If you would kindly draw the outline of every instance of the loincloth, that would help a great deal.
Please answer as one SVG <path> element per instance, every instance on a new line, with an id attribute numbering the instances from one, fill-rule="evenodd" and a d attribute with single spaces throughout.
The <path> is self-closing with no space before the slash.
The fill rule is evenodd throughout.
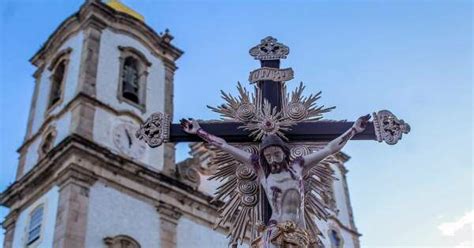
<path id="1" fill-rule="evenodd" d="M 264 228 L 262 232 L 263 234 L 254 240 L 251 244 L 251 248 L 271 248 L 275 247 L 280 248 L 303 248 L 312 247 L 315 241 L 309 234 L 306 230 L 297 226 L 295 222 L 291 221 L 287 221 L 280 223 L 274 223 Z"/>

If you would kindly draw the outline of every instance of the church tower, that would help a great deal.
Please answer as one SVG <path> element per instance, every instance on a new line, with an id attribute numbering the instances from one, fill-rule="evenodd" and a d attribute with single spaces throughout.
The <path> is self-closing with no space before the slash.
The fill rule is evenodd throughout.
<path id="1" fill-rule="evenodd" d="M 157 149 L 150 149 L 136 139 L 135 132 L 141 122 L 154 111 L 173 113 L 173 76 L 176 69 L 175 61 L 184 53 L 171 44 L 173 37 L 166 31 L 160 35 L 147 25 L 141 15 L 116 0 L 107 1 L 87 0 L 76 12 L 61 23 L 30 61 L 37 69 L 34 74 L 35 86 L 24 142 L 19 149 L 20 158 L 15 182 L 1 196 L 1 204 L 10 208 L 10 212 L 3 224 L 6 231 L 4 247 L 101 247 L 106 243 L 112 247 L 118 242 L 129 242 L 131 248 L 136 243 L 143 247 L 155 247 L 159 240 L 160 221 L 156 207 L 158 202 L 146 203 L 137 196 L 157 187 L 154 183 L 167 175 L 174 175 L 174 147 L 170 145 Z M 133 217 L 141 220 L 139 228 L 129 232 L 120 223 L 130 221 Z M 151 195 L 160 193 L 155 190 Z"/>
<path id="2" fill-rule="evenodd" d="M 30 61 L 37 69 L 34 74 L 35 84 L 24 142 L 18 150 L 20 156 L 15 182 L 0 195 L 0 204 L 11 209 L 2 224 L 5 230 L 4 247 L 53 247 L 64 248 L 87 247 L 125 247 L 129 248 L 148 247 L 227 247 L 226 227 L 212 228 L 217 216 L 218 203 L 209 203 L 216 185 L 205 180 L 211 171 L 205 166 L 209 155 L 201 143 L 192 144 L 192 158 L 179 163 L 175 162 L 173 144 L 165 144 L 159 148 L 151 149 L 135 137 L 136 130 L 151 113 L 159 111 L 173 115 L 173 81 L 177 60 L 184 53 L 172 44 L 173 36 L 167 31 L 159 34 L 146 24 L 144 17 L 117 0 L 86 0 L 79 10 L 61 23 Z M 353 221 L 345 177 L 344 163 L 349 158 L 342 153 L 337 156 L 341 163 L 333 166 L 338 178 L 334 187 L 334 217 L 324 230 L 328 247 L 358 247 L 358 234 Z"/>

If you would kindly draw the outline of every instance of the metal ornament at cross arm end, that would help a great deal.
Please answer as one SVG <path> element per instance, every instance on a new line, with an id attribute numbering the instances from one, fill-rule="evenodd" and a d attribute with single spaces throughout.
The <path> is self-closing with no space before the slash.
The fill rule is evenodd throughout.
<path id="1" fill-rule="evenodd" d="M 141 140 L 143 139 L 150 147 L 154 148 L 159 146 L 163 143 L 169 141 L 170 119 L 169 115 L 159 112 L 154 113 L 142 124 L 140 126 L 136 133 L 136 137 Z"/>
<path id="2" fill-rule="evenodd" d="M 373 120 L 377 141 L 380 142 L 384 141 L 390 145 L 394 145 L 401 139 L 403 134 L 408 134 L 410 131 L 410 125 L 402 119 L 398 119 L 394 114 L 387 110 L 382 110 L 375 113 L 373 113 Z"/>

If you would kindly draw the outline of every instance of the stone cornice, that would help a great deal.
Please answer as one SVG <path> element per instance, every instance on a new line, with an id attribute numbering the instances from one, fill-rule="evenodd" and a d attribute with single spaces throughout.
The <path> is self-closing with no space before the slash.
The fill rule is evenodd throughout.
<path id="1" fill-rule="evenodd" d="M 45 129 L 49 126 L 51 122 L 60 118 L 65 114 L 73 109 L 82 101 L 93 104 L 95 106 L 101 108 L 105 110 L 113 113 L 116 115 L 125 115 L 131 118 L 136 120 L 140 124 L 145 121 L 138 115 L 130 111 L 124 110 L 117 110 L 97 99 L 81 92 L 79 92 L 75 97 L 66 104 L 58 113 L 53 115 L 49 115 L 37 131 L 27 139 L 23 143 L 16 151 L 20 153 L 42 134 Z"/>
<path id="2" fill-rule="evenodd" d="M 10 211 L 8 215 L 6 216 L 4 220 L 1 224 L 4 229 L 9 229 L 12 225 L 14 226 L 19 214 L 20 213 L 16 210 L 12 210 L 14 211 Z"/>
<path id="3" fill-rule="evenodd" d="M 97 181 L 97 176 L 95 176 L 93 172 L 82 170 L 79 165 L 74 164 L 70 164 L 72 165 L 69 165 L 67 170 L 63 170 L 59 173 L 58 173 L 56 181 L 59 187 L 63 187 L 71 183 L 82 185 L 87 187 L 93 185 L 93 183 Z"/>
<path id="4" fill-rule="evenodd" d="M 97 179 L 125 189 L 136 197 L 144 197 L 158 205 L 160 200 L 190 216 L 211 227 L 217 216 L 217 209 L 222 203 L 210 204 L 211 197 L 171 177 L 148 168 L 144 165 L 115 154 L 107 149 L 76 135 L 72 135 L 65 139 L 48 154 L 48 158 L 42 160 L 29 172 L 19 180 L 7 188 L 0 196 L 0 204 L 14 210 L 23 208 L 43 194 L 53 186 L 57 185 L 61 186 L 61 178 L 72 178 L 82 182 L 93 182 Z"/>
<path id="5" fill-rule="evenodd" d="M 179 219 L 182 215 L 182 210 L 181 210 L 174 206 L 170 204 L 160 200 L 157 206 L 157 210 L 160 214 L 160 217 L 165 219 L 176 224 L 177 224 Z"/>
<path id="6" fill-rule="evenodd" d="M 50 56 L 55 51 L 60 47 L 65 40 L 87 26 L 95 25 L 97 29 L 108 27 L 116 31 L 127 33 L 145 43 L 156 55 L 160 57 L 166 62 L 174 63 L 184 52 L 170 44 L 168 39 L 164 39 L 151 28 L 143 22 L 127 14 L 115 10 L 100 1 L 87 1 L 80 7 L 79 11 L 73 14 L 64 20 L 48 38 L 44 44 L 29 61 L 34 65 L 39 66 L 43 65 Z"/>

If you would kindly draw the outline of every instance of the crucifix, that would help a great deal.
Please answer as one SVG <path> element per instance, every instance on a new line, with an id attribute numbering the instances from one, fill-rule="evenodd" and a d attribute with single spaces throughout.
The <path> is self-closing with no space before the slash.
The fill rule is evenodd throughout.
<path id="1" fill-rule="evenodd" d="M 315 218 L 326 220 L 329 215 L 326 203 L 322 200 L 327 196 L 332 184 L 331 155 L 339 151 L 351 139 L 384 141 L 388 144 L 396 144 L 402 136 L 410 131 L 410 126 L 385 109 L 372 114 L 373 120 L 369 121 L 370 115 L 363 116 L 354 122 L 321 120 L 323 114 L 331 111 L 334 107 L 326 108 L 316 104 L 322 92 L 303 97 L 304 86 L 302 82 L 291 94 L 287 92 L 285 83 L 293 78 L 294 73 L 291 68 L 281 69 L 279 63 L 289 55 L 289 48 L 272 37 L 266 37 L 256 46 L 250 49 L 250 55 L 260 61 L 261 67 L 251 72 L 248 79 L 255 91 L 251 93 L 238 82 L 239 97 L 235 97 L 221 91 L 225 104 L 209 108 L 223 117 L 224 121 L 214 122 L 199 122 L 192 119 L 182 119 L 180 123 L 173 124 L 165 113 L 153 113 L 135 134 L 153 148 L 159 146 L 164 142 L 187 142 L 206 141 L 216 153 L 212 163 L 218 168 L 212 179 L 218 179 L 222 184 L 216 191 L 215 200 L 224 201 L 216 226 L 231 222 L 230 235 L 230 244 L 234 245 L 250 236 L 252 247 L 322 247 L 321 233 L 314 222 Z M 321 149 L 313 149 L 307 144 L 316 142 L 328 143 Z"/>

